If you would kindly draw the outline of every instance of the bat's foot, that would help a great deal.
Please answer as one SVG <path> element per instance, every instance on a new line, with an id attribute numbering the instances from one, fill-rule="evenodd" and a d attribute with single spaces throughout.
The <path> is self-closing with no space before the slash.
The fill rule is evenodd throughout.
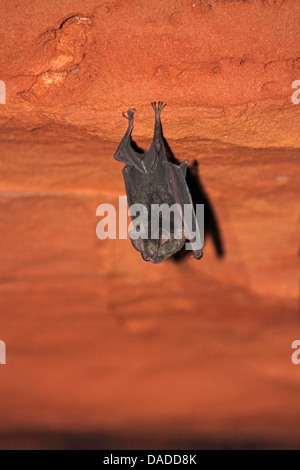
<path id="1" fill-rule="evenodd" d="M 124 112 L 122 113 L 123 117 L 130 121 L 133 121 L 133 118 L 135 109 L 134 108 L 130 108 L 132 109 L 127 110 L 127 116 Z"/>
<path id="2" fill-rule="evenodd" d="M 157 111 L 161 112 L 164 108 L 166 105 L 166 103 L 161 102 L 163 101 L 159 101 L 157 102 L 155 101 L 151 103 L 152 108 L 156 111 Z"/>

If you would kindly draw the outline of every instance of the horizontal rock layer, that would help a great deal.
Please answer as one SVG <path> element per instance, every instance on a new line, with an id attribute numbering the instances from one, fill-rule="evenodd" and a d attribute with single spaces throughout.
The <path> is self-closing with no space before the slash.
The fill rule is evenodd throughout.
<path id="1" fill-rule="evenodd" d="M 268 0 L 234 1 L 179 0 L 175 2 L 109 0 L 105 2 L 73 0 L 42 2 L 35 6 L 28 0 L 3 0 L 0 21 L 3 47 L 0 52 L 0 79 L 5 81 L 7 90 L 7 105 L 0 108 L 0 122 L 7 127 L 23 127 L 29 129 L 52 123 L 61 123 L 85 129 L 107 140 L 119 140 L 124 124 L 120 113 L 130 107 L 135 107 L 138 112 L 136 136 L 149 138 L 153 117 L 149 103 L 157 98 L 169 103 L 163 119 L 169 138 L 200 138 L 253 147 L 300 147 L 299 120 L 300 106 L 292 104 L 292 83 L 300 78 L 300 63 L 299 26 L 300 4 L 291 0 L 272 1 Z"/>

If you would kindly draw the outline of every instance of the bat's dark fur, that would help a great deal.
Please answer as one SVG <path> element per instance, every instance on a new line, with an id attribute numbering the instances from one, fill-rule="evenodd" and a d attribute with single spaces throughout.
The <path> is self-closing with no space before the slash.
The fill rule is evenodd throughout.
<path id="1" fill-rule="evenodd" d="M 145 205 L 148 210 L 148 227 L 150 232 L 151 204 L 166 204 L 170 206 L 177 203 L 183 208 L 183 204 L 192 204 L 191 197 L 185 181 L 187 161 L 178 166 L 168 161 L 165 150 L 162 134 L 160 114 L 165 105 L 161 102 L 151 104 L 155 112 L 155 127 L 153 140 L 149 150 L 141 154 L 136 152 L 131 145 L 131 134 L 133 127 L 133 119 L 134 109 L 127 110 L 127 116 L 123 113 L 124 118 L 128 119 L 128 128 L 114 156 L 115 159 L 126 164 L 123 173 L 129 206 L 136 203 Z M 170 240 L 165 240 L 161 227 L 157 239 L 152 238 L 144 239 L 131 240 L 134 247 L 141 252 L 143 259 L 155 263 L 159 263 L 180 250 L 183 246 L 186 240 L 182 226 L 180 230 L 180 239 L 174 239 L 174 224 L 171 219 Z M 202 256 L 202 250 L 195 247 L 193 256 L 199 260 Z M 193 213 L 193 224 L 198 224 Z"/>

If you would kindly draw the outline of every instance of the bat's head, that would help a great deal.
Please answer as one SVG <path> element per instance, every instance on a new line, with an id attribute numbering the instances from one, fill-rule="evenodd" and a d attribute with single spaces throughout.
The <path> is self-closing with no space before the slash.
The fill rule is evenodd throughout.
<path id="1" fill-rule="evenodd" d="M 171 232 L 168 237 L 161 231 L 158 238 L 153 238 L 145 239 L 139 238 L 135 240 L 131 239 L 132 244 L 137 251 L 141 252 L 142 258 L 146 261 L 151 261 L 152 263 L 159 264 L 167 258 L 171 256 L 181 249 L 185 242 L 185 238 L 183 234 L 181 238 L 175 238 L 173 233 Z"/>

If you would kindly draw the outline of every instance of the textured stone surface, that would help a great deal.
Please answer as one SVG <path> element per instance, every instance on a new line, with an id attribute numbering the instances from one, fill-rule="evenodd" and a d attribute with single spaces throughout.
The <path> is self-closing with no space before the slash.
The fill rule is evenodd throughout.
<path id="1" fill-rule="evenodd" d="M 107 140 L 118 140 L 122 133 L 121 111 L 133 106 L 138 109 L 137 136 L 148 137 L 153 118 L 148 103 L 154 99 L 163 99 L 168 102 L 169 111 L 164 120 L 169 137 L 210 139 L 254 147 L 299 147 L 299 108 L 291 103 L 293 81 L 299 79 L 300 46 L 297 40 L 299 29 L 300 3 L 292 0 L 280 1 L 220 1 L 180 0 L 173 2 L 147 0 L 128 3 L 124 0 L 101 2 L 93 0 L 40 1 L 37 6 L 28 0 L 5 0 L 1 3 L 0 20 L 3 47 L 0 52 L 0 78 L 7 83 L 7 105 L 0 110 L 0 120 L 7 127 L 35 128 L 51 123 L 61 123 L 85 129 Z"/>
<path id="2" fill-rule="evenodd" d="M 7 365 L 0 368 L 0 447 L 69 448 L 225 448 L 300 447 L 300 367 L 291 363 L 291 343 L 299 338 L 297 254 L 298 250 L 299 152 L 299 108 L 291 103 L 291 82 L 299 77 L 299 5 L 292 1 L 225 1 L 129 2 L 56 0 L 34 4 L 28 0 L 2 1 L 0 8 L 0 26 L 5 46 L 0 49 L 0 78 L 7 83 L 7 105 L 0 105 L 0 339 L 7 343 Z M 142 147 L 149 146 L 153 125 L 152 98 L 169 101 L 163 113 L 164 132 L 177 159 L 199 162 L 201 181 L 213 207 L 224 248 L 224 257 L 217 256 L 212 236 L 206 235 L 203 259 L 199 262 L 188 256 L 180 262 L 168 260 L 160 265 L 145 263 L 127 240 L 98 241 L 95 231 L 97 206 L 105 201 L 116 205 L 124 190 L 120 164 L 111 158 L 127 124 L 120 114 L 130 106 L 137 108 L 134 136 Z"/>

